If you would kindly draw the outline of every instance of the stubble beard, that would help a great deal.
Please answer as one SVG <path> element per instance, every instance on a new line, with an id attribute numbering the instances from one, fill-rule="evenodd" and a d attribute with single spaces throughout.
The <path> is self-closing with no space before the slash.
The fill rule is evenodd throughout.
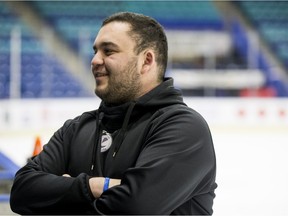
<path id="1" fill-rule="evenodd" d="M 97 89 L 97 85 L 95 91 L 95 92 L 98 97 L 102 99 L 105 103 L 112 104 L 122 104 L 136 99 L 139 94 L 141 86 L 140 79 L 140 74 L 137 73 L 137 62 L 134 58 L 132 60 L 128 62 L 127 66 L 120 71 L 118 72 L 109 71 L 108 84 L 106 88 L 101 90 Z M 117 74 L 117 76 L 114 75 Z"/>

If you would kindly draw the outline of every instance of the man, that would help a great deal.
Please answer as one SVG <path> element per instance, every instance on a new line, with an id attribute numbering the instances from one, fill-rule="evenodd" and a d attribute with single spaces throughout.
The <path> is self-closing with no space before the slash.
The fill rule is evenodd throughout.
<path id="1" fill-rule="evenodd" d="M 72 120 L 68 120 L 52 137 L 38 156 L 32 159 L 22 168 L 17 172 L 11 192 L 10 204 L 13 211 L 20 214 L 164 214 L 209 215 L 213 213 L 212 207 L 214 198 L 216 165 L 214 149 L 210 132 L 205 120 L 195 111 L 187 107 L 183 101 L 180 91 L 173 87 L 173 79 L 164 77 L 167 63 L 167 39 L 161 26 L 153 19 L 143 15 L 125 12 L 113 15 L 105 20 L 96 38 L 93 46 L 95 54 L 91 63 L 92 72 L 96 82 L 95 94 L 103 100 L 98 110 L 87 112 Z"/>

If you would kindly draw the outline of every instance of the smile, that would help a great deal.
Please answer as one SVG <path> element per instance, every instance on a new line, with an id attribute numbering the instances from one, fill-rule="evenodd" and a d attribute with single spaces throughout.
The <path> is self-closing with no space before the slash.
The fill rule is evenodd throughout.
<path id="1" fill-rule="evenodd" d="M 106 73 L 95 73 L 95 75 L 94 73 L 95 77 L 101 77 L 109 75 Z"/>

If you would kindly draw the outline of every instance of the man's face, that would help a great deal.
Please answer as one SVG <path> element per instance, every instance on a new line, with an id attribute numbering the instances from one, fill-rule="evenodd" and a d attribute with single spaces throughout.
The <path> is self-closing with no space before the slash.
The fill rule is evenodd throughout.
<path id="1" fill-rule="evenodd" d="M 129 24 L 121 22 L 111 22 L 101 28 L 94 42 L 93 49 L 94 47 L 95 54 L 91 62 L 91 67 L 96 83 L 95 93 L 105 102 L 116 104 L 127 102 L 137 98 L 141 88 L 139 62 L 139 57 L 134 52 L 135 42 L 127 32 L 130 28 Z"/>

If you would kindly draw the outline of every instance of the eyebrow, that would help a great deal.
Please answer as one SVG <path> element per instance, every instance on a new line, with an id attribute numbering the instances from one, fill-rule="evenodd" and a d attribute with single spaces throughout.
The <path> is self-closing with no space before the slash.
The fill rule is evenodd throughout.
<path id="1" fill-rule="evenodd" d="M 119 49 L 119 46 L 116 44 L 112 42 L 102 42 L 101 44 L 100 42 L 99 48 L 110 47 Z M 93 50 L 97 50 L 97 47 L 95 43 L 93 46 Z"/>

